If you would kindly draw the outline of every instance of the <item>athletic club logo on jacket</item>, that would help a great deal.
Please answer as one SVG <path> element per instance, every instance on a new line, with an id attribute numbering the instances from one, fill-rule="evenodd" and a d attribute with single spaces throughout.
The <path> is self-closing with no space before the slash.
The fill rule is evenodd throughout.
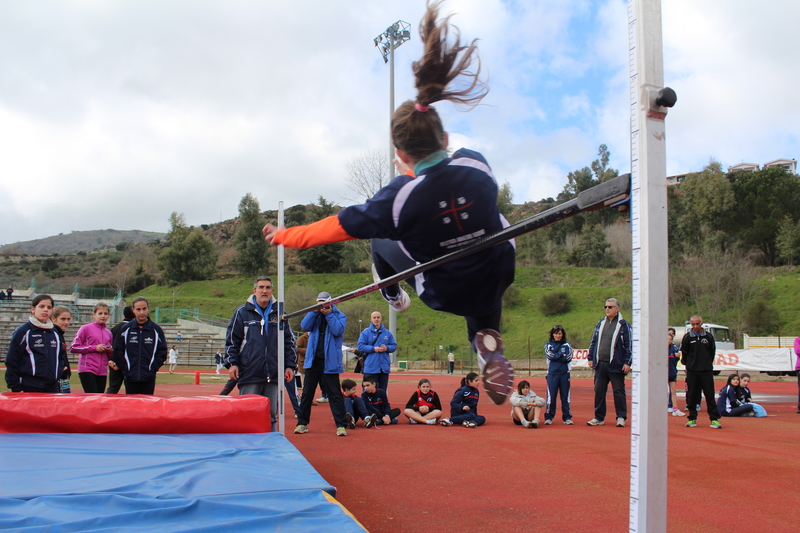
<path id="1" fill-rule="evenodd" d="M 163 331 L 158 325 L 148 319 L 144 324 L 140 324 L 135 320 L 131 320 L 122 327 L 115 343 L 113 359 L 122 372 L 126 381 L 135 382 L 144 382 L 151 381 L 165 361 L 167 354 L 167 345 Z"/>
<path id="2" fill-rule="evenodd" d="M 339 222 L 348 235 L 358 238 L 385 238 L 398 241 L 408 257 L 419 263 L 424 263 L 503 229 L 509 224 L 499 213 L 496 203 L 498 187 L 489 165 L 480 153 L 461 148 L 453 156 L 425 169 L 415 178 L 405 175 L 396 177 L 363 205 L 348 206 L 338 214 Z M 514 243 L 510 241 L 470 255 L 421 274 L 425 281 L 417 296 L 430 308 L 460 315 L 478 302 L 494 302 L 513 278 L 515 258 Z M 497 272 L 496 276 L 486 277 L 485 272 Z"/>
<path id="3" fill-rule="evenodd" d="M 68 366 L 66 353 L 56 332 L 51 328 L 38 327 L 29 321 L 21 326 L 13 333 L 6 359 L 6 381 L 9 389 L 15 392 L 23 391 L 23 386 L 44 389 L 55 386 L 65 366 Z"/>
<path id="4" fill-rule="evenodd" d="M 279 331 L 277 320 L 277 302 L 273 296 L 266 311 L 266 321 L 256 308 L 255 295 L 251 295 L 244 304 L 237 309 L 228 326 L 226 333 L 226 356 L 230 364 L 239 367 L 239 384 L 274 382 L 278 381 L 277 337 Z M 296 345 L 293 333 L 285 321 L 283 330 L 284 342 L 284 367 L 296 370 Z"/>

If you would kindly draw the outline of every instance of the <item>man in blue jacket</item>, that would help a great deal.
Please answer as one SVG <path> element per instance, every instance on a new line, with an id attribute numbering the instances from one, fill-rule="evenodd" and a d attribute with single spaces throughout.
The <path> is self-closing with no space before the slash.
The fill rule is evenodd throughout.
<path id="1" fill-rule="evenodd" d="M 627 416 L 627 400 L 624 379 L 631 369 L 632 356 L 631 328 L 628 322 L 624 320 L 619 312 L 619 302 L 613 298 L 608 298 L 605 303 L 605 318 L 600 320 L 596 326 L 592 338 L 587 359 L 590 367 L 594 369 L 595 409 L 595 417 L 586 423 L 591 426 L 603 426 L 606 413 L 606 395 L 609 382 L 612 386 L 616 416 L 616 427 L 625 427 Z"/>
<path id="2" fill-rule="evenodd" d="M 325 305 L 320 310 L 309 312 L 301 322 L 301 328 L 309 333 L 309 336 L 304 365 L 305 371 L 305 381 L 298 416 L 298 423 L 293 433 L 298 434 L 307 433 L 311 410 L 318 383 L 327 394 L 332 414 L 337 427 L 337 436 L 346 436 L 347 418 L 338 374 L 343 372 L 342 342 L 347 320 L 345 315 L 334 305 Z M 324 303 L 331 299 L 330 293 L 322 291 L 317 298 L 317 303 Z"/>
<path id="3" fill-rule="evenodd" d="M 149 319 L 149 305 L 147 299 L 143 297 L 136 297 L 133 302 L 132 309 L 135 319 L 124 324 L 114 339 L 113 363 L 123 374 L 126 394 L 143 394 L 150 395 L 154 394 L 157 372 L 166 360 L 167 354 L 167 344 L 163 330 L 156 324 Z"/>
<path id="4" fill-rule="evenodd" d="M 382 323 L 382 314 L 376 311 L 371 314 L 371 325 L 362 332 L 358 341 L 358 350 L 366 355 L 363 370 L 365 378 L 369 377 L 375 379 L 378 389 L 388 392 L 388 384 L 391 365 L 391 353 L 395 352 L 397 348 L 396 342 L 391 332 Z"/>
<path id="5" fill-rule="evenodd" d="M 276 428 L 279 383 L 278 370 L 277 346 L 279 331 L 277 319 L 278 313 L 277 303 L 273 296 L 273 285 L 270 277 L 258 277 L 254 284 L 253 293 L 244 304 L 235 311 L 227 328 L 225 354 L 230 363 L 229 376 L 232 380 L 238 380 L 240 395 L 254 394 L 270 398 L 270 409 L 273 432 Z M 283 330 L 284 356 L 284 378 L 287 383 L 293 383 L 296 366 L 296 356 L 294 336 L 288 322 L 284 321 Z"/>

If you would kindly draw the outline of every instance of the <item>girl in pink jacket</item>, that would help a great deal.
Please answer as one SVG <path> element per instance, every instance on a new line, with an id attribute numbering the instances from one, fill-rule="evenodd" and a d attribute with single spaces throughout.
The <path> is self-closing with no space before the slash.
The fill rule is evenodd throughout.
<path id="1" fill-rule="evenodd" d="M 78 365 L 78 373 L 84 393 L 104 393 L 108 369 L 108 362 L 113 354 L 112 335 L 106 326 L 110 313 L 109 305 L 102 303 L 97 304 L 92 314 L 94 321 L 81 327 L 74 338 L 70 348 L 70 352 L 80 354 Z"/>

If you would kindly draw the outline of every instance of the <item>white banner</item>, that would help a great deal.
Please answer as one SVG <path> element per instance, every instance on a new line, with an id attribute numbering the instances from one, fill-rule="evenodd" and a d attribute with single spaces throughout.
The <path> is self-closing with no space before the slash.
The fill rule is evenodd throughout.
<path id="1" fill-rule="evenodd" d="M 794 371 L 796 357 L 791 348 L 775 349 L 722 350 L 717 350 L 716 358 L 714 363 L 714 370 L 726 371 L 734 370 L 769 371 Z M 573 349 L 572 366 L 578 368 L 588 368 L 588 349 Z M 683 365 L 679 362 L 678 369 L 683 371 Z"/>

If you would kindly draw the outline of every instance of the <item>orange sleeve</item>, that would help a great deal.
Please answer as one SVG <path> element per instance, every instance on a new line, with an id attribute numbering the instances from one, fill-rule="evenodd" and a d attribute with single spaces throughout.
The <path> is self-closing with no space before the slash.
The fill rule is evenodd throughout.
<path id="1" fill-rule="evenodd" d="M 357 239 L 347 234 L 341 225 L 338 219 L 338 215 L 333 215 L 308 225 L 296 226 L 278 231 L 275 235 L 272 244 L 276 245 L 281 244 L 289 248 L 303 249 L 315 246 Z"/>

